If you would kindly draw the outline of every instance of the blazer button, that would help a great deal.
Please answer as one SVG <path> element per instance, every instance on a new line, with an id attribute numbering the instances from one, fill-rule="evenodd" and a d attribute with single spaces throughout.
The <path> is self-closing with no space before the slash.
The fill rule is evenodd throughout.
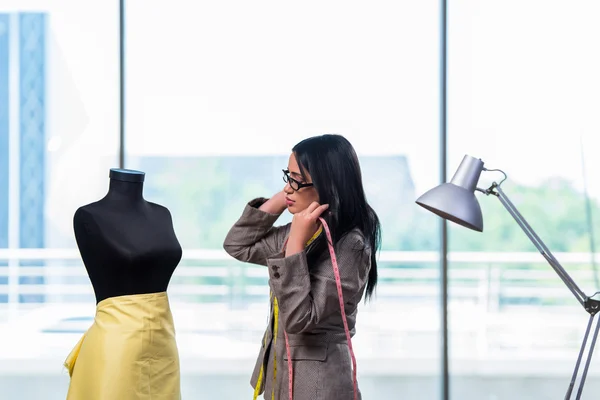
<path id="1" fill-rule="evenodd" d="M 274 272 L 273 275 L 274 278 L 280 278 L 280 274 L 278 272 Z"/>

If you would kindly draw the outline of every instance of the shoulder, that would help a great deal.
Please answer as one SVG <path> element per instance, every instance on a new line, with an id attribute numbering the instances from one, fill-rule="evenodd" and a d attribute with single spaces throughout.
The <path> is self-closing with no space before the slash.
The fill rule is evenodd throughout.
<path id="1" fill-rule="evenodd" d="M 98 209 L 99 201 L 97 201 L 78 207 L 75 212 L 74 217 L 74 218 L 81 217 L 91 216 L 95 214 L 97 209 Z"/>
<path id="2" fill-rule="evenodd" d="M 369 251 L 369 245 L 366 240 L 364 235 L 359 229 L 355 228 L 344 235 L 339 239 L 335 246 L 337 250 L 341 251 L 364 252 L 365 250 Z"/>
<path id="3" fill-rule="evenodd" d="M 347 232 L 334 245 L 334 251 L 339 273 L 342 281 L 348 286 L 352 282 L 358 283 L 363 281 L 371 264 L 371 252 L 364 236 L 358 229 Z M 321 276 L 330 279 L 336 279 L 332 267 L 332 259 L 327 244 L 325 244 L 325 249 L 320 253 L 317 261 L 311 271 L 315 275 Z"/>
<path id="4" fill-rule="evenodd" d="M 148 207 L 149 205 L 151 211 L 166 217 L 171 218 L 172 216 L 170 210 L 166 207 L 156 203 L 148 202 L 147 201 Z"/>
<path id="5" fill-rule="evenodd" d="M 90 207 L 88 206 L 81 206 L 76 209 L 76 210 L 73 217 L 74 221 L 75 222 L 76 222 L 82 218 L 86 218 L 90 216 Z"/>
<path id="6" fill-rule="evenodd" d="M 81 237 L 85 235 L 93 235 L 99 232 L 99 228 L 97 220 L 95 217 L 97 214 L 96 203 L 92 203 L 84 206 L 79 207 L 75 212 L 73 218 L 73 227 L 76 237 Z"/>
<path id="7" fill-rule="evenodd" d="M 340 269 L 343 269 L 342 265 L 349 264 L 357 265 L 360 264 L 370 265 L 370 248 L 364 236 L 360 230 L 356 229 L 345 233 L 333 246 L 337 261 L 340 266 Z M 321 242 L 324 247 L 320 247 L 317 258 L 317 264 L 331 265 L 331 259 L 329 250 L 325 240 L 324 242 Z"/>
<path id="8" fill-rule="evenodd" d="M 355 276 L 356 271 L 360 277 L 370 268 L 371 262 L 371 252 L 370 247 L 363 233 L 359 229 L 355 229 L 342 236 L 334 247 L 340 270 L 342 275 L 348 277 L 348 274 Z M 348 267 L 352 265 L 352 269 Z"/>
<path id="9" fill-rule="evenodd" d="M 97 213 L 97 203 L 91 203 L 77 208 L 74 214 L 73 219 L 74 224 L 82 223 L 88 221 L 94 221 L 94 217 Z"/>

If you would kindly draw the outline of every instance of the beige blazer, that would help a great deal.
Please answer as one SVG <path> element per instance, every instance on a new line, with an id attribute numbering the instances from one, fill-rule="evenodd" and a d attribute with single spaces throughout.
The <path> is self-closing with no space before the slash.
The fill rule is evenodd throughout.
<path id="1" fill-rule="evenodd" d="M 287 331 L 290 343 L 293 366 L 294 400 L 353 400 L 352 365 L 342 320 L 333 269 L 327 249 L 314 265 L 307 265 L 307 253 L 314 249 L 312 245 L 300 253 L 287 257 L 282 250 L 291 225 L 273 227 L 279 216 L 263 212 L 257 208 L 267 199 L 257 198 L 248 203 L 239 219 L 230 230 L 224 241 L 224 250 L 237 260 L 267 266 L 270 288 L 278 300 L 279 310 L 279 332 L 275 342 L 273 336 L 273 300 L 271 306 L 270 321 L 263 338 L 251 381 L 252 388 L 256 386 L 260 369 L 264 364 L 264 376 L 258 392 L 264 394 L 264 398 L 270 400 L 273 391 L 277 400 L 288 400 L 288 375 L 287 358 L 283 328 Z M 363 236 L 357 231 L 352 231 L 334 245 L 342 284 L 347 321 L 352 337 L 355 332 L 357 309 L 364 292 L 370 267 L 370 249 L 365 245 Z M 274 358 L 277 366 L 276 378 L 273 380 Z"/>

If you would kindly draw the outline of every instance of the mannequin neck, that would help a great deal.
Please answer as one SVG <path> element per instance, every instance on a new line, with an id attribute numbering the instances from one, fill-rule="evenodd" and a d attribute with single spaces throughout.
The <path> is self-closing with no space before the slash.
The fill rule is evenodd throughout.
<path id="1" fill-rule="evenodd" d="M 143 182 L 130 182 L 113 179 L 110 179 L 109 189 L 105 199 L 113 201 L 132 204 L 144 202 L 143 195 Z"/>

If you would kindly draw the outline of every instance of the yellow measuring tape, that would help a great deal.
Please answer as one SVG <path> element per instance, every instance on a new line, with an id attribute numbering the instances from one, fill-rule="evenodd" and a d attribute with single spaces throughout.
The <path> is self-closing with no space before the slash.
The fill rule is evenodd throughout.
<path id="1" fill-rule="evenodd" d="M 278 333 L 278 327 L 279 311 L 277 298 L 273 294 L 270 290 L 270 299 L 273 303 L 273 316 L 274 320 L 273 335 L 273 362 L 274 370 L 273 375 L 272 394 L 271 399 L 275 400 L 275 385 L 277 373 L 276 352 L 276 344 Z M 263 360 L 259 373 L 255 387 L 253 400 L 257 400 L 262 382 L 264 378 L 264 370 L 265 360 Z M 321 233 L 323 229 L 321 225 L 316 232 L 307 243 L 306 246 L 310 245 Z M 266 347 L 266 334 L 265 336 L 263 345 Z"/>

